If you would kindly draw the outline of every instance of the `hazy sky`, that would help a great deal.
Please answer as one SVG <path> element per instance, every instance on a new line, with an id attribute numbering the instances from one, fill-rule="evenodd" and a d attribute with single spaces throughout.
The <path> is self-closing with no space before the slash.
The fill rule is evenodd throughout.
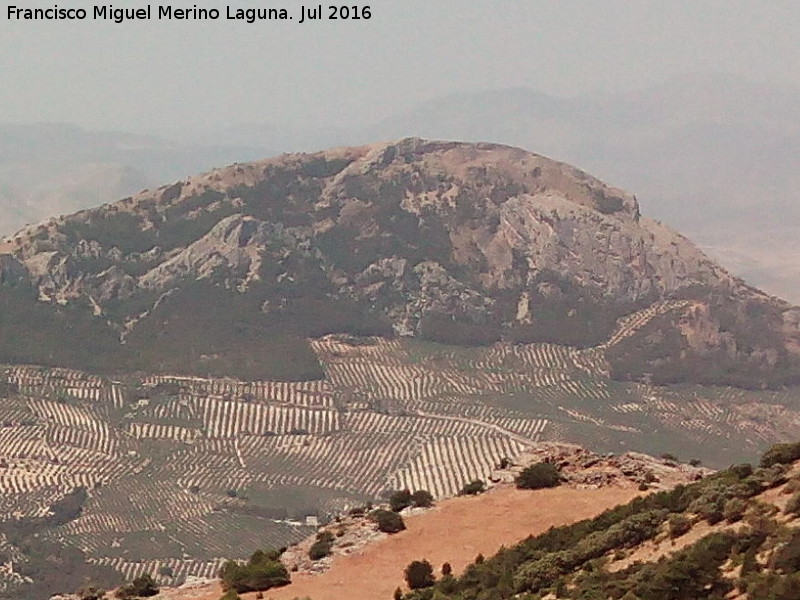
<path id="1" fill-rule="evenodd" d="M 345 125 L 375 120 L 436 96 L 457 92 L 522 86 L 558 96 L 643 87 L 675 74 L 702 71 L 724 71 L 800 87 L 800 1 L 675 0 L 602 1 L 530 0 L 370 0 L 373 16 L 369 21 L 304 23 L 270 21 L 252 24 L 224 21 L 224 7 L 286 7 L 299 17 L 301 3 L 197 0 L 196 6 L 223 9 L 223 19 L 215 22 L 23 22 L 8 21 L 7 6 L 53 7 L 54 2 L 4 2 L 0 19 L 0 122 L 66 121 L 94 129 L 160 132 L 188 128 L 207 130 L 242 122 L 277 122 L 315 126 L 334 123 Z M 93 6 L 90 2 L 61 0 L 60 7 Z M 117 7 L 144 7 L 144 2 L 116 2 Z M 176 7 L 192 7 L 192 2 L 175 2 Z"/>

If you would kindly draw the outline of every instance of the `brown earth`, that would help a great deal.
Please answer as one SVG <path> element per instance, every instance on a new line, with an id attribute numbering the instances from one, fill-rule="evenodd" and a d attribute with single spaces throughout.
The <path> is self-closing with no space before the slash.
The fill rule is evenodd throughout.
<path id="1" fill-rule="evenodd" d="M 596 490 L 581 490 L 564 487 L 549 490 L 523 491 L 503 486 L 476 498 L 455 498 L 444 501 L 434 510 L 406 518 L 407 530 L 370 545 L 363 554 L 336 558 L 330 570 L 320 575 L 294 575 L 292 585 L 265 593 L 266 599 L 285 600 L 309 597 L 316 600 L 389 600 L 397 586 L 403 586 L 403 569 L 412 560 L 425 558 L 438 570 L 444 562 L 449 562 L 458 574 L 480 554 L 491 557 L 502 545 L 509 546 L 529 536 L 538 534 L 553 526 L 559 526 L 592 517 L 607 509 L 630 501 L 637 493 L 634 488 L 608 487 Z M 221 594 L 220 588 L 215 584 L 202 590 L 178 592 L 165 597 L 175 600 L 217 600 Z M 243 599 L 252 600 L 256 594 L 244 594 Z"/>

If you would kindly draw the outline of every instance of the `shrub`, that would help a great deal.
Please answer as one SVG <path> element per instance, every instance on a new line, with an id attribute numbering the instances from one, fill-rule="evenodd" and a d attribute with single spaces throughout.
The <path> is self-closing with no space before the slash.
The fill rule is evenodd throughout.
<path id="1" fill-rule="evenodd" d="M 405 524 L 401 516 L 395 512 L 379 509 L 374 511 L 370 514 L 370 518 L 376 522 L 380 531 L 391 534 L 399 532 L 405 529 Z"/>
<path id="2" fill-rule="evenodd" d="M 732 498 L 727 501 L 723 510 L 724 517 L 727 522 L 732 523 L 740 521 L 743 517 L 747 508 L 747 504 L 745 500 L 738 498 Z"/>
<path id="3" fill-rule="evenodd" d="M 233 589 L 230 589 L 221 596 L 219 600 L 241 600 L 241 596 Z"/>
<path id="4" fill-rule="evenodd" d="M 560 473 L 556 466 L 550 463 L 538 463 L 529 466 L 524 469 L 516 479 L 516 486 L 521 489 L 536 489 L 556 487 L 560 484 Z"/>
<path id="5" fill-rule="evenodd" d="M 406 568 L 404 572 L 406 581 L 410 589 L 414 590 L 426 588 L 433 586 L 435 582 L 432 565 L 426 560 L 420 561 L 412 561 Z"/>
<path id="6" fill-rule="evenodd" d="M 319 560 L 330 555 L 332 551 L 333 541 L 334 543 L 334 537 L 332 533 L 328 531 L 317 533 L 317 538 L 316 540 L 309 550 L 309 558 L 312 560 Z"/>
<path id="7" fill-rule="evenodd" d="M 783 513 L 795 516 L 800 516 L 800 493 L 796 493 L 789 499 Z"/>
<path id="8" fill-rule="evenodd" d="M 793 494 L 800 491 L 800 480 L 796 477 L 788 481 L 782 492 L 784 494 Z"/>
<path id="9" fill-rule="evenodd" d="M 676 538 L 681 536 L 688 532 L 691 528 L 691 520 L 687 517 L 680 514 L 670 516 L 668 523 L 669 533 L 672 538 Z"/>
<path id="10" fill-rule="evenodd" d="M 794 531 L 791 539 L 777 550 L 773 562 L 773 566 L 778 570 L 784 573 L 797 573 L 800 569 L 800 532 Z"/>
<path id="11" fill-rule="evenodd" d="M 413 493 L 411 497 L 412 502 L 414 507 L 423 507 L 423 508 L 432 506 L 434 501 L 432 494 L 426 490 L 418 490 Z"/>
<path id="12" fill-rule="evenodd" d="M 393 596 L 393 600 L 402 600 L 402 591 L 399 587 L 395 589 Z"/>
<path id="13" fill-rule="evenodd" d="M 761 462 L 761 467 L 769 467 L 776 464 L 789 464 L 800 459 L 800 441 L 793 443 L 784 443 L 775 445 L 766 451 L 762 457 Z"/>
<path id="14" fill-rule="evenodd" d="M 174 573 L 174 571 L 172 567 L 165 565 L 159 568 L 158 574 L 163 577 L 169 577 L 169 578 L 173 577 Z"/>
<path id="15" fill-rule="evenodd" d="M 106 598 L 106 591 L 95 587 L 89 587 L 81 590 L 78 593 L 80 600 L 102 600 Z"/>
<path id="16" fill-rule="evenodd" d="M 450 563 L 446 562 L 442 565 L 441 572 L 443 576 L 448 576 L 452 575 L 452 567 Z"/>
<path id="17" fill-rule="evenodd" d="M 218 574 L 224 590 L 232 590 L 239 593 L 253 591 L 261 591 L 289 584 L 290 577 L 286 568 L 279 560 L 280 552 L 266 552 L 259 550 L 254 553 L 246 564 L 238 561 L 230 560 L 225 563 Z"/>
<path id="18" fill-rule="evenodd" d="M 787 482 L 786 474 L 788 467 L 782 463 L 778 463 L 768 468 L 759 469 L 758 475 L 761 485 L 769 489 L 777 487 Z"/>
<path id="19" fill-rule="evenodd" d="M 464 485 L 459 492 L 459 496 L 472 495 L 476 495 L 482 493 L 487 489 L 484 482 L 480 480 L 475 480 Z"/>
<path id="20" fill-rule="evenodd" d="M 398 490 L 391 494 L 389 501 L 391 510 L 395 512 L 399 512 L 412 505 L 412 493 L 407 489 L 403 490 Z"/>
<path id="21" fill-rule="evenodd" d="M 159 593 L 159 589 L 156 583 L 150 575 L 145 574 L 136 578 L 130 583 L 118 589 L 116 593 L 116 597 L 125 600 L 136 598 L 154 596 Z"/>

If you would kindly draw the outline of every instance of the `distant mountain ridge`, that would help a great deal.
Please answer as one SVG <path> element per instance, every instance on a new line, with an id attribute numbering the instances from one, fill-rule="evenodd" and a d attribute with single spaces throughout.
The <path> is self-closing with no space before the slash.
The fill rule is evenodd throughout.
<path id="1" fill-rule="evenodd" d="M 267 153 L 263 143 L 257 149 L 225 146 L 217 143 L 194 144 L 170 141 L 156 136 L 104 131 L 90 131 L 71 125 L 54 123 L 23 125 L 0 124 L 0 235 L 6 235 L 28 223 L 35 222 L 52 215 L 66 214 L 130 194 L 151 186 L 217 165 L 247 158 L 253 159 Z"/>
<path id="2" fill-rule="evenodd" d="M 410 335 L 461 345 L 541 341 L 578 346 L 601 346 L 615 333 L 620 317 L 648 309 L 642 329 L 619 340 L 607 354 L 612 373 L 619 378 L 726 383 L 756 388 L 797 382 L 800 323 L 799 310 L 742 284 L 682 237 L 654 221 L 640 217 L 637 199 L 570 166 L 515 148 L 483 143 L 431 142 L 414 138 L 391 143 L 293 155 L 223 168 L 111 204 L 27 228 L 9 240 L 2 268 L 7 314 L 35 326 L 24 349 L 13 334 L 2 336 L 0 360 L 71 366 L 181 372 L 193 369 L 224 375 L 303 378 L 320 376 L 304 338 L 339 332 L 361 335 Z M 68 332 L 86 338 L 85 353 L 64 355 L 60 337 Z M 272 367 L 244 357 L 274 347 Z"/>

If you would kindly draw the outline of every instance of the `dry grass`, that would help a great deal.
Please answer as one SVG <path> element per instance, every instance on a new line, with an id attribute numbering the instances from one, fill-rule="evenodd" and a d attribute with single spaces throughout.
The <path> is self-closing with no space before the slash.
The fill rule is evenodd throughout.
<path id="1" fill-rule="evenodd" d="M 597 490 L 578 490 L 564 487 L 547 490 L 521 491 L 509 487 L 499 489 L 475 498 L 455 498 L 442 502 L 435 510 L 407 518 L 407 530 L 371 545 L 360 555 L 337 558 L 330 571 L 321 575 L 295 575 L 290 586 L 265 593 L 265 597 L 280 600 L 309 597 L 315 600 L 388 600 L 396 588 L 403 585 L 403 569 L 412 560 L 426 558 L 438 569 L 448 561 L 458 574 L 480 554 L 491 556 L 502 546 L 509 546 L 529 536 L 538 534 L 553 526 L 559 526 L 594 516 L 607 509 L 631 500 L 637 493 L 634 489 L 608 488 Z M 180 596 L 181 600 L 217 600 L 222 593 L 216 585 L 199 592 L 186 592 Z M 244 599 L 253 600 L 256 594 L 245 594 Z"/>

